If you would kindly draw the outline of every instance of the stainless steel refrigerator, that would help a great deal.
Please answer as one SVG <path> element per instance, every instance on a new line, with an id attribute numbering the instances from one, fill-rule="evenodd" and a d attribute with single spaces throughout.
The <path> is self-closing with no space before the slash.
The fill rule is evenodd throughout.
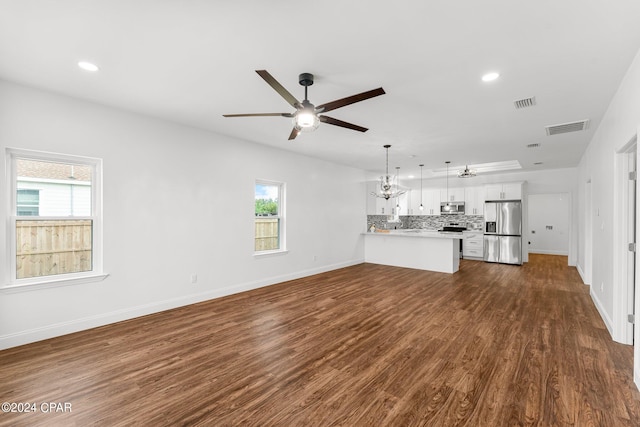
<path id="1" fill-rule="evenodd" d="M 491 262 L 522 265 L 522 206 L 521 201 L 491 201 L 485 202 L 484 213 L 484 261 Z"/>

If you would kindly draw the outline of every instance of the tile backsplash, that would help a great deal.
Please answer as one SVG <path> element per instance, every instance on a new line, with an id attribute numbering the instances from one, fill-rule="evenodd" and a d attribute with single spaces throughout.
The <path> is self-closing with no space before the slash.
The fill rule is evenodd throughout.
<path id="1" fill-rule="evenodd" d="M 367 231 L 374 225 L 378 229 L 438 229 L 450 223 L 465 223 L 468 229 L 482 229 L 484 217 L 480 215 L 416 215 L 400 216 L 398 222 L 393 222 L 394 217 L 385 215 L 367 215 Z"/>

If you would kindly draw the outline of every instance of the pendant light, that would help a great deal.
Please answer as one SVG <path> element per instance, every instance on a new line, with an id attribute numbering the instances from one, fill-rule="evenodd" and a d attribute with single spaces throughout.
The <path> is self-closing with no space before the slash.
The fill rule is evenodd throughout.
<path id="1" fill-rule="evenodd" d="M 420 189 L 421 187 L 420 196 L 420 204 L 419 208 L 421 212 L 422 211 L 424 210 L 423 201 L 423 170 L 424 164 L 420 164 L 421 175 L 420 176 L 420 185 L 421 183 Z"/>
<path id="2" fill-rule="evenodd" d="M 448 169 L 450 162 L 451 161 L 445 161 L 446 165 L 446 204 L 444 208 L 445 211 L 450 211 L 451 208 L 449 200 L 448 183 L 448 175 L 449 177 Z"/>
<path id="3" fill-rule="evenodd" d="M 395 177 L 391 176 L 388 171 L 388 150 L 392 145 L 385 145 L 383 146 L 386 150 L 386 164 L 385 175 L 380 177 L 380 193 L 372 192 L 370 194 L 376 197 L 383 198 L 387 200 L 391 198 L 395 198 L 405 193 L 405 190 L 400 191 L 397 186 L 397 176 Z M 394 178 L 396 181 L 396 192 L 393 191 L 393 184 Z"/>

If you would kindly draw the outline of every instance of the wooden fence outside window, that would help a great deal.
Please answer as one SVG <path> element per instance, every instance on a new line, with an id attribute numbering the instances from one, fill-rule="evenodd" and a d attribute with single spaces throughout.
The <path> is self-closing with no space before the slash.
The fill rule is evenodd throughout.
<path id="1" fill-rule="evenodd" d="M 279 218 L 264 218 L 256 217 L 255 222 L 255 250 L 256 252 L 260 251 L 275 250 L 279 249 Z"/>
<path id="2" fill-rule="evenodd" d="M 92 220 L 17 220 L 16 225 L 16 275 L 18 279 L 88 271 L 92 270 Z"/>

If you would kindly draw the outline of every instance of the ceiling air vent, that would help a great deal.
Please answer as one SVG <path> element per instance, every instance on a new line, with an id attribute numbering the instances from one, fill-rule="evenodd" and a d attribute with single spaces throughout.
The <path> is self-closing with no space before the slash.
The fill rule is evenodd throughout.
<path id="1" fill-rule="evenodd" d="M 528 148 L 536 148 L 540 147 L 541 144 L 539 143 L 531 143 L 526 146 Z"/>
<path id="2" fill-rule="evenodd" d="M 545 128 L 548 136 L 571 132 L 586 130 L 589 124 L 589 119 L 573 122 L 555 125 L 546 126 Z"/>
<path id="3" fill-rule="evenodd" d="M 515 108 L 518 109 L 535 106 L 536 102 L 535 97 L 529 97 L 531 98 L 527 98 L 514 101 Z"/>

